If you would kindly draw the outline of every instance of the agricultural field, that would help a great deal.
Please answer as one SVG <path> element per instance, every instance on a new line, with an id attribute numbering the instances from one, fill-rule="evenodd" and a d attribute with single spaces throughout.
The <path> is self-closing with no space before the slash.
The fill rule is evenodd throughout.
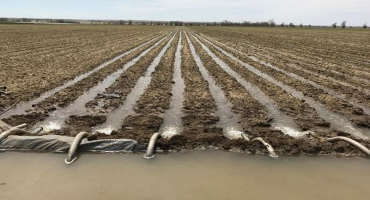
<path id="1" fill-rule="evenodd" d="M 156 146 L 165 151 L 208 149 L 219 149 L 261 154 L 269 153 L 264 146 L 272 145 L 277 155 L 326 154 L 353 156 L 364 156 L 361 151 L 345 142 L 333 142 L 326 139 L 337 136 L 347 136 L 370 148 L 370 32 L 365 30 L 346 30 L 282 28 L 196 27 L 119 26 L 47 25 L 1 25 L 0 30 L 0 84 L 3 88 L 0 97 L 0 119 L 13 126 L 26 123 L 29 131 L 42 127 L 41 135 L 59 135 L 74 136 L 83 131 L 95 133 L 94 137 L 101 139 L 125 138 L 137 140 L 140 145 L 147 145 L 153 134 L 157 132 L 162 136 Z M 262 143 L 254 143 L 252 138 Z"/>

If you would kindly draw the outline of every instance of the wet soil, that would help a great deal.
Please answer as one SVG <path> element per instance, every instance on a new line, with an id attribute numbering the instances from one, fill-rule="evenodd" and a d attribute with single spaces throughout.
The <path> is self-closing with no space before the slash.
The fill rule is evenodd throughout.
<path id="1" fill-rule="evenodd" d="M 245 44 L 252 45 L 260 49 L 268 49 L 268 51 L 284 52 L 288 55 L 298 56 L 303 57 L 322 69 L 332 69 L 343 72 L 351 71 L 358 76 L 369 79 L 369 69 L 370 63 L 367 61 L 369 56 L 368 33 L 360 30 L 342 31 L 327 29 L 318 30 L 314 29 L 289 29 L 281 28 L 269 30 L 261 28 L 228 28 L 212 32 L 211 28 L 196 29 L 202 32 L 212 36 L 221 38 L 225 41 L 240 45 Z"/>
<path id="2" fill-rule="evenodd" d="M 154 33 L 148 30 L 143 31 L 135 28 L 104 30 L 102 26 L 76 26 L 72 27 L 46 26 L 35 28 L 37 25 L 28 27 L 26 32 L 21 25 L 10 27 L 1 33 L 3 41 L 0 46 L 5 48 L 0 60 L 1 63 L 0 78 L 2 85 L 7 86 L 9 94 L 0 96 L 0 110 L 6 109 L 9 106 L 18 101 L 25 101 L 37 97 L 44 92 L 60 85 L 76 76 L 92 69 L 100 63 L 124 52 L 141 43 L 161 34 L 159 30 Z M 15 51 L 18 55 L 13 55 Z M 16 37 L 20 35 L 23 37 Z"/>
<path id="3" fill-rule="evenodd" d="M 271 121 L 262 105 L 248 93 L 246 89 L 234 78 L 221 69 L 194 39 L 190 37 L 196 50 L 209 74 L 215 79 L 217 86 L 221 88 L 232 105 L 232 110 L 241 116 L 240 123 L 244 131 L 250 138 L 261 137 L 273 146 L 278 155 L 318 155 L 327 154 L 339 156 L 365 156 L 359 150 L 344 142 L 327 142 L 324 138 L 341 135 L 355 139 L 350 135 L 342 132 L 330 130 L 329 123 L 321 119 L 313 108 L 303 101 L 299 100 L 273 84 L 249 71 L 243 66 L 224 55 L 207 43 L 203 42 L 212 52 L 226 63 L 244 79 L 258 87 L 275 102 L 281 112 L 291 117 L 302 130 L 311 130 L 315 133 L 299 138 L 291 137 L 271 128 Z M 254 154 L 268 154 L 264 146 L 258 143 L 252 143 L 242 140 L 230 140 L 224 136 L 222 128 L 218 126 L 219 119 L 216 114 L 217 109 L 215 100 L 212 98 L 207 81 L 203 79 L 190 51 L 188 44 L 183 36 L 183 44 L 181 70 L 185 85 L 182 123 L 184 131 L 168 140 L 160 138 L 156 146 L 165 152 L 206 149 L 219 149 L 229 151 L 239 151 Z M 134 108 L 135 114 L 128 116 L 124 121 L 122 128 L 108 136 L 100 133 L 96 135 L 98 139 L 109 138 L 127 138 L 137 140 L 141 146 L 146 146 L 152 134 L 158 131 L 163 123 L 164 112 L 169 109 L 172 94 L 174 62 L 178 38 L 178 35 L 165 53 L 156 69 L 151 75 L 151 82 L 137 102 Z M 103 93 L 99 94 L 96 98 L 85 105 L 88 113 L 81 115 L 71 115 L 66 122 L 67 126 L 60 130 L 48 134 L 56 134 L 74 136 L 81 131 L 90 131 L 95 127 L 106 122 L 108 115 L 124 103 L 128 94 L 132 91 L 138 81 L 145 73 L 151 63 L 168 41 L 167 38 L 126 71 Z M 63 90 L 37 105 L 26 115 L 14 117 L 4 120 L 12 125 L 17 125 L 23 123 L 34 123 L 46 118 L 49 113 L 58 107 L 65 107 L 112 72 L 116 70 L 135 56 L 144 51 L 147 45 L 85 79 L 72 87 Z M 370 124 L 368 120 L 361 111 L 345 104 L 315 88 L 294 80 L 279 72 L 270 69 L 243 56 L 238 57 L 278 80 L 299 90 L 321 102 L 328 104 L 331 109 L 351 117 L 353 121 L 357 120 L 356 124 L 366 127 Z M 370 141 L 356 140 L 370 148 Z"/>
<path id="4" fill-rule="evenodd" d="M 353 106 L 350 102 L 342 98 L 338 98 L 308 83 L 292 78 L 281 72 L 266 66 L 265 64 L 261 64 L 246 56 L 234 51 L 231 51 L 232 54 L 245 62 L 250 64 L 255 67 L 259 70 L 265 73 L 270 75 L 283 83 L 303 92 L 304 95 L 311 97 L 315 100 L 321 103 L 327 107 L 332 111 L 344 116 L 352 121 L 357 126 L 365 128 L 369 126 L 369 115 L 365 114 L 363 109 L 359 107 Z M 351 99 L 351 101 L 359 103 L 366 107 L 368 103 L 362 103 L 362 101 L 356 100 Z M 279 67 L 283 69 L 280 63 Z M 347 91 L 348 94 L 351 91 Z"/>
<path id="5" fill-rule="evenodd" d="M 239 73 L 243 77 L 250 82 L 257 86 L 267 95 L 276 102 L 281 112 L 284 113 L 294 119 L 294 120 L 299 126 L 303 131 L 309 130 L 313 130 L 321 134 L 325 134 L 328 132 L 327 128 L 329 124 L 320 118 L 314 109 L 307 104 L 287 93 L 277 86 L 272 84 L 266 80 L 258 76 L 246 69 L 238 63 L 230 59 L 211 46 L 204 43 L 214 53 L 219 57 L 233 69 Z"/>
<path id="6" fill-rule="evenodd" d="M 245 132 L 255 132 L 266 131 L 266 129 L 269 129 L 271 120 L 264 109 L 261 104 L 260 104 L 248 94 L 248 91 L 239 83 L 235 79 L 231 77 L 216 64 L 212 59 L 199 45 L 191 36 L 190 38 L 193 44 L 205 67 L 216 81 L 218 86 L 224 91 L 227 98 L 233 105 L 233 111 L 241 116 L 240 123 Z"/>
<path id="7" fill-rule="evenodd" d="M 80 123 L 84 124 L 89 123 L 92 125 L 86 130 L 91 131 L 92 128 L 97 126 L 105 122 L 105 120 L 97 120 L 93 120 L 96 116 L 103 116 L 106 120 L 105 116 L 115 109 L 116 109 L 123 103 L 127 96 L 135 85 L 137 81 L 144 73 L 154 58 L 164 46 L 168 40 L 162 41 L 159 45 L 151 50 L 134 65 L 132 66 L 117 79 L 111 86 L 107 88 L 105 92 L 98 96 L 93 100 L 87 103 L 86 106 L 89 112 L 89 116 L 92 116 L 92 118 L 82 118 L 88 121 L 81 121 L 77 124 L 73 123 L 67 123 L 70 131 L 68 134 L 72 135 L 76 135 L 79 131 Z M 91 120 L 94 122 L 86 122 Z"/>
<path id="8" fill-rule="evenodd" d="M 36 123 L 43 120 L 47 117 L 49 113 L 57 109 L 65 107 L 71 103 L 91 88 L 101 81 L 110 74 L 119 69 L 125 64 L 137 56 L 146 49 L 155 43 L 155 40 L 149 44 L 139 49 L 120 59 L 100 70 L 94 73 L 72 86 L 62 90 L 61 91 L 46 99 L 40 103 L 33 106 L 32 110 L 29 110 L 29 114 L 20 115 L 16 115 L 3 120 L 12 125 L 15 125 L 21 123 L 26 123 L 31 127 Z M 28 120 L 25 122 L 24 119 Z"/>
<path id="9" fill-rule="evenodd" d="M 349 83 L 359 87 L 369 88 L 369 84 L 370 76 L 367 72 L 362 73 L 357 70 L 366 70 L 365 66 L 359 63 L 359 69 L 354 69 L 347 66 L 343 68 L 343 62 L 339 63 L 339 65 L 328 62 L 328 60 L 322 58 L 320 59 L 309 59 L 309 52 L 304 52 L 304 53 L 292 51 L 292 49 L 297 49 L 296 45 L 288 50 L 284 49 L 279 49 L 279 47 L 274 41 L 270 41 L 270 44 L 275 43 L 275 46 L 272 47 L 263 43 L 270 39 L 268 38 L 255 40 L 251 40 L 250 35 L 246 36 L 240 33 L 230 32 L 222 32 L 216 35 L 214 33 L 202 30 L 201 31 L 216 38 L 220 41 L 228 45 L 238 49 L 244 52 L 252 55 L 256 55 L 260 54 L 267 57 L 271 59 L 276 58 L 279 63 L 284 62 L 285 59 L 292 63 L 302 66 L 307 69 L 311 70 L 329 77 L 332 77 L 338 80 L 344 80 Z M 351 57 L 346 60 L 352 60 L 355 58 Z M 284 34 L 291 34 L 289 30 Z M 321 36 L 316 36 L 308 39 L 316 38 Z M 284 45 L 280 40 L 279 45 Z M 319 46 L 314 47 L 319 50 L 320 46 Z M 292 42 L 290 41 L 283 41 L 286 43 Z M 342 56 L 337 56 L 338 59 Z M 331 35 L 335 37 L 335 34 Z M 363 50 L 362 53 L 367 50 Z"/>
<path id="10" fill-rule="evenodd" d="M 151 75 L 151 82 L 137 102 L 134 108 L 135 114 L 129 116 L 125 119 L 121 130 L 117 131 L 117 136 L 132 138 L 142 143 L 148 143 L 153 133 L 158 132 L 160 127 L 163 122 L 163 117 L 165 110 L 169 109 L 171 95 L 173 69 L 174 65 L 175 53 L 178 41 L 178 34 L 161 59 L 159 64 Z"/>
<path id="11" fill-rule="evenodd" d="M 271 68 L 257 62 L 251 59 L 241 55 L 233 54 L 240 59 L 256 68 L 261 71 L 273 77 L 281 82 L 294 88 L 299 91 L 303 92 L 304 95 L 311 97 L 315 100 L 321 103 L 327 107 L 332 111 L 341 114 L 349 119 L 357 125 L 364 126 L 369 126 L 370 116 L 364 114 L 362 109 L 358 107 L 355 107 L 348 102 L 333 96 L 327 93 L 320 89 L 316 88 L 311 85 L 292 78 L 283 73 Z"/>

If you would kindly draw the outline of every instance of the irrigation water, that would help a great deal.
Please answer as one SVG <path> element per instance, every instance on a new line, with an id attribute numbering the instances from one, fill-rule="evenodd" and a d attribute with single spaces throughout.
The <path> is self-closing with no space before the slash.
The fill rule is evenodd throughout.
<path id="1" fill-rule="evenodd" d="M 40 199 L 68 200 L 87 199 L 91 200 L 106 199 L 112 200 L 119 199 L 160 199 L 164 200 L 203 199 L 272 199 L 276 200 L 285 199 L 315 200 L 328 199 L 345 200 L 349 199 L 364 200 L 369 198 L 368 181 L 370 177 L 369 160 L 357 158 L 341 159 L 330 157 L 302 157 L 271 159 L 267 157 L 249 156 L 243 154 L 220 152 L 210 152 L 176 153 L 160 156 L 153 160 L 146 160 L 135 154 L 125 155 L 116 154 L 112 155 L 86 154 L 80 156 L 80 161 L 68 166 L 63 164 L 65 154 L 43 154 L 6 152 L 0 155 L 1 163 L 0 168 L 4 173 L 0 173 L 0 199 L 13 200 Z"/>

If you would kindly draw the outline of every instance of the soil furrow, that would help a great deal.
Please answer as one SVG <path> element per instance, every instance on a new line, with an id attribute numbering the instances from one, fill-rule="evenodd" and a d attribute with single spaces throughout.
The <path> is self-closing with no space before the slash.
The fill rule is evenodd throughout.
<path id="1" fill-rule="evenodd" d="M 254 62 L 253 65 L 262 71 L 276 77 L 281 81 L 299 90 L 312 97 L 317 101 L 321 101 L 326 105 L 333 111 L 344 115 L 356 124 L 360 126 L 366 126 L 370 121 L 369 115 L 370 113 L 370 109 L 365 105 L 363 105 L 352 100 L 349 100 L 341 95 L 330 89 L 317 84 L 298 75 L 284 70 L 274 66 L 269 63 L 262 61 L 255 57 L 246 55 L 241 52 L 231 48 L 224 45 L 220 45 L 231 51 L 235 57 L 236 56 L 243 61 L 248 63 Z M 295 79 L 299 81 L 293 81 L 288 79 Z M 267 67 L 271 68 L 272 70 L 265 68 Z M 353 105 L 348 105 L 348 103 L 351 104 Z M 362 114 L 364 113 L 368 116 Z M 335 96 L 331 97 L 330 95 Z M 323 93 L 326 92 L 327 94 Z"/>
<path id="2" fill-rule="evenodd" d="M 262 52 L 263 55 L 270 54 L 271 54 L 273 51 L 275 55 L 281 55 L 279 54 L 283 55 L 279 57 L 280 61 L 282 59 L 287 59 L 287 57 L 291 57 L 295 53 L 293 52 L 287 53 L 283 53 L 283 51 L 274 49 L 274 48 L 263 46 L 258 45 L 258 46 L 250 44 L 250 42 L 246 38 L 240 39 L 236 43 L 229 41 L 231 40 L 229 39 L 234 37 L 227 36 L 226 38 L 222 36 L 222 40 L 227 42 L 227 43 L 235 48 L 239 48 L 239 50 L 246 51 L 251 51 L 253 48 L 253 51 L 257 52 Z M 319 69 L 321 73 L 326 73 L 331 70 L 334 70 L 332 64 L 326 63 L 322 63 L 326 60 L 321 60 L 317 61 L 311 61 L 312 67 Z M 351 76 L 347 76 L 347 78 L 351 79 L 354 84 L 360 84 L 359 87 L 362 83 L 358 80 L 354 79 L 353 80 Z M 343 68 L 337 69 L 343 73 L 348 74 L 348 66 L 347 68 Z M 358 73 L 357 75 L 366 79 L 369 80 L 369 76 L 365 77 L 363 73 Z M 338 75 L 338 74 L 329 73 L 328 76 L 332 76 L 341 79 Z M 298 57 L 296 56 L 295 56 L 293 62 L 297 62 Z M 245 49 L 244 46 L 248 46 Z M 306 55 L 308 53 L 306 53 L 302 55 Z M 304 59 L 308 59 L 306 56 Z M 323 66 L 325 69 L 327 70 L 323 70 Z M 249 42 L 248 44 L 245 43 Z M 296 48 L 291 48 L 294 49 Z"/>
<path id="3" fill-rule="evenodd" d="M 142 44 L 111 59 L 101 64 L 92 70 L 80 75 L 76 77 L 72 80 L 68 81 L 62 85 L 55 88 L 44 93 L 43 93 L 37 98 L 27 102 L 23 102 L 18 104 L 15 108 L 10 110 L 0 117 L 4 118 L 7 118 L 13 115 L 21 115 L 26 113 L 26 111 L 31 109 L 35 106 L 34 105 L 38 104 L 46 99 L 67 88 L 70 87 L 87 78 L 93 74 L 112 64 L 126 56 L 144 47 L 156 40 L 158 38 L 154 38 Z M 54 99 L 59 99 L 59 97 L 58 97 Z M 57 103 L 58 106 L 61 103 Z"/>
<path id="4" fill-rule="evenodd" d="M 243 137 L 242 135 L 243 131 L 241 126 L 239 125 L 240 121 L 240 116 L 232 111 L 232 105 L 227 99 L 222 89 L 217 85 L 215 80 L 209 73 L 195 49 L 192 42 L 186 33 L 186 38 L 190 48 L 193 58 L 195 61 L 203 78 L 206 80 L 209 86 L 212 97 L 214 98 L 217 106 L 216 114 L 220 120 L 218 126 L 223 128 L 223 132 L 225 136 L 230 139 L 242 139 Z"/>
<path id="5" fill-rule="evenodd" d="M 218 69 L 231 76 L 238 84 L 227 89 L 229 91 L 236 92 L 234 88 L 241 87 L 246 89 L 237 93 L 241 94 L 245 93 L 245 98 L 249 100 L 248 102 L 252 102 L 255 104 L 251 107 L 254 108 L 261 109 L 265 108 L 267 112 L 267 116 L 264 116 L 264 120 L 269 120 L 270 122 L 261 123 L 263 124 L 271 125 L 273 129 L 279 130 L 283 132 L 283 133 L 292 137 L 300 137 L 306 134 L 308 132 L 301 131 L 297 124 L 296 124 L 292 118 L 282 113 L 276 105 L 276 103 L 265 94 L 257 87 L 244 79 L 238 73 L 233 70 L 224 62 L 199 41 L 196 37 L 195 39 L 200 45 L 197 49 L 203 48 L 203 57 L 209 59 L 207 60 L 213 59 L 215 63 L 213 65 L 217 65 L 222 69 Z M 252 108 L 244 108 L 243 114 L 247 114 L 244 112 Z M 253 119 L 257 118 L 253 116 L 244 116 L 246 117 L 250 117 Z M 211 69 L 214 70 L 218 68 L 214 67 Z"/>
<path id="6" fill-rule="evenodd" d="M 176 135 L 181 134 L 183 128 L 182 117 L 184 116 L 183 112 L 184 92 L 185 85 L 182 76 L 181 66 L 182 64 L 182 59 L 181 55 L 182 51 L 182 42 L 183 38 L 181 31 L 180 33 L 177 46 L 175 54 L 174 67 L 172 77 L 172 86 L 170 103 L 169 108 L 165 111 L 163 121 L 159 131 L 160 131 L 162 137 L 169 139 Z M 163 85 L 160 81 L 156 88 Z M 170 75 L 164 74 L 167 78 L 168 82 Z M 161 96 L 167 92 L 169 91 L 163 91 Z"/>
<path id="7" fill-rule="evenodd" d="M 216 125 L 219 120 L 215 113 L 217 108 L 214 99 L 213 99 L 209 89 L 208 84 L 203 78 L 192 56 L 189 45 L 184 37 L 182 44 L 182 58 L 181 67 L 182 77 L 185 83 L 184 98 L 184 116 L 182 117 L 183 125 L 183 133 L 179 135 L 176 135 L 169 140 L 160 140 L 157 145 L 162 149 L 178 149 L 176 150 L 186 149 L 190 150 L 203 147 L 222 145 L 221 142 L 225 140 L 221 128 L 217 128 Z"/>
<path id="8" fill-rule="evenodd" d="M 104 133 L 108 135 L 112 133 L 112 131 L 116 131 L 121 129 L 123 124 L 131 120 L 130 115 L 136 114 L 135 113 L 134 107 L 140 98 L 145 92 L 152 80 L 152 74 L 160 63 L 162 58 L 173 43 L 174 38 L 178 34 L 174 34 L 168 42 L 161 50 L 150 65 L 144 75 L 140 77 L 135 86 L 132 90 L 127 96 L 127 97 L 122 105 L 107 115 L 107 121 L 100 125 L 94 128 L 97 132 Z M 134 127 L 137 128 L 135 131 L 139 131 L 139 127 Z M 141 110 L 142 108 L 138 108 Z"/>
<path id="9" fill-rule="evenodd" d="M 245 80 L 246 80 L 257 87 L 270 98 L 274 101 L 281 113 L 283 113 L 291 118 L 293 118 L 295 122 L 303 131 L 310 130 L 324 134 L 328 132 L 327 128 L 328 124 L 320 118 L 314 109 L 304 102 L 290 95 L 282 89 L 259 76 L 246 70 L 244 66 L 234 60 L 231 59 L 214 48 L 210 45 L 206 45 L 214 54 L 223 60 L 231 69 L 239 74 Z M 262 98 L 257 98 L 260 100 Z"/>
<path id="10" fill-rule="evenodd" d="M 62 109 L 58 109 L 50 114 L 48 118 L 36 125 L 37 128 L 39 126 L 44 127 L 45 131 L 57 130 L 63 127 L 66 119 L 72 115 L 81 115 L 86 114 L 87 110 L 86 109 L 85 104 L 94 99 L 98 94 L 103 92 L 117 80 L 120 76 L 123 73 L 129 68 L 139 61 L 143 57 L 150 51 L 161 43 L 165 38 L 162 39 L 155 43 L 154 45 L 147 49 L 138 56 L 124 65 L 123 67 L 106 77 L 103 81 L 100 82 L 95 86 L 91 88 L 85 93 L 77 98 L 73 103 Z"/>
<path id="11" fill-rule="evenodd" d="M 350 134 L 355 137 L 368 140 L 369 131 L 365 128 L 354 127 L 351 122 L 344 117 L 326 109 L 325 106 L 308 96 L 305 96 L 302 92 L 298 91 L 291 87 L 277 80 L 269 75 L 262 72 L 256 68 L 242 61 L 236 57 L 222 49 L 212 43 L 207 43 L 231 59 L 239 63 L 245 67 L 249 71 L 261 77 L 275 85 L 278 86 L 288 93 L 301 100 L 306 102 L 308 104 L 313 108 L 314 108 L 321 118 L 330 123 L 332 128 L 338 131 L 342 132 L 346 132 Z"/>

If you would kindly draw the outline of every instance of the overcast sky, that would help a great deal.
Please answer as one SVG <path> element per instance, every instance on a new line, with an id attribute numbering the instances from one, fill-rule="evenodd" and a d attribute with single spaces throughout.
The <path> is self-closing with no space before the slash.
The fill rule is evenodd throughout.
<path id="1" fill-rule="evenodd" d="M 0 0 L 0 17 L 57 18 L 90 19 L 127 19 L 150 20 L 171 20 L 194 21 L 220 21 L 224 20 L 239 21 L 260 21 L 273 19 L 278 23 L 284 22 L 287 23 L 292 22 L 298 24 L 300 23 L 318 25 L 326 25 L 345 20 L 351 25 L 361 25 L 365 23 L 370 23 L 370 0 Z"/>

